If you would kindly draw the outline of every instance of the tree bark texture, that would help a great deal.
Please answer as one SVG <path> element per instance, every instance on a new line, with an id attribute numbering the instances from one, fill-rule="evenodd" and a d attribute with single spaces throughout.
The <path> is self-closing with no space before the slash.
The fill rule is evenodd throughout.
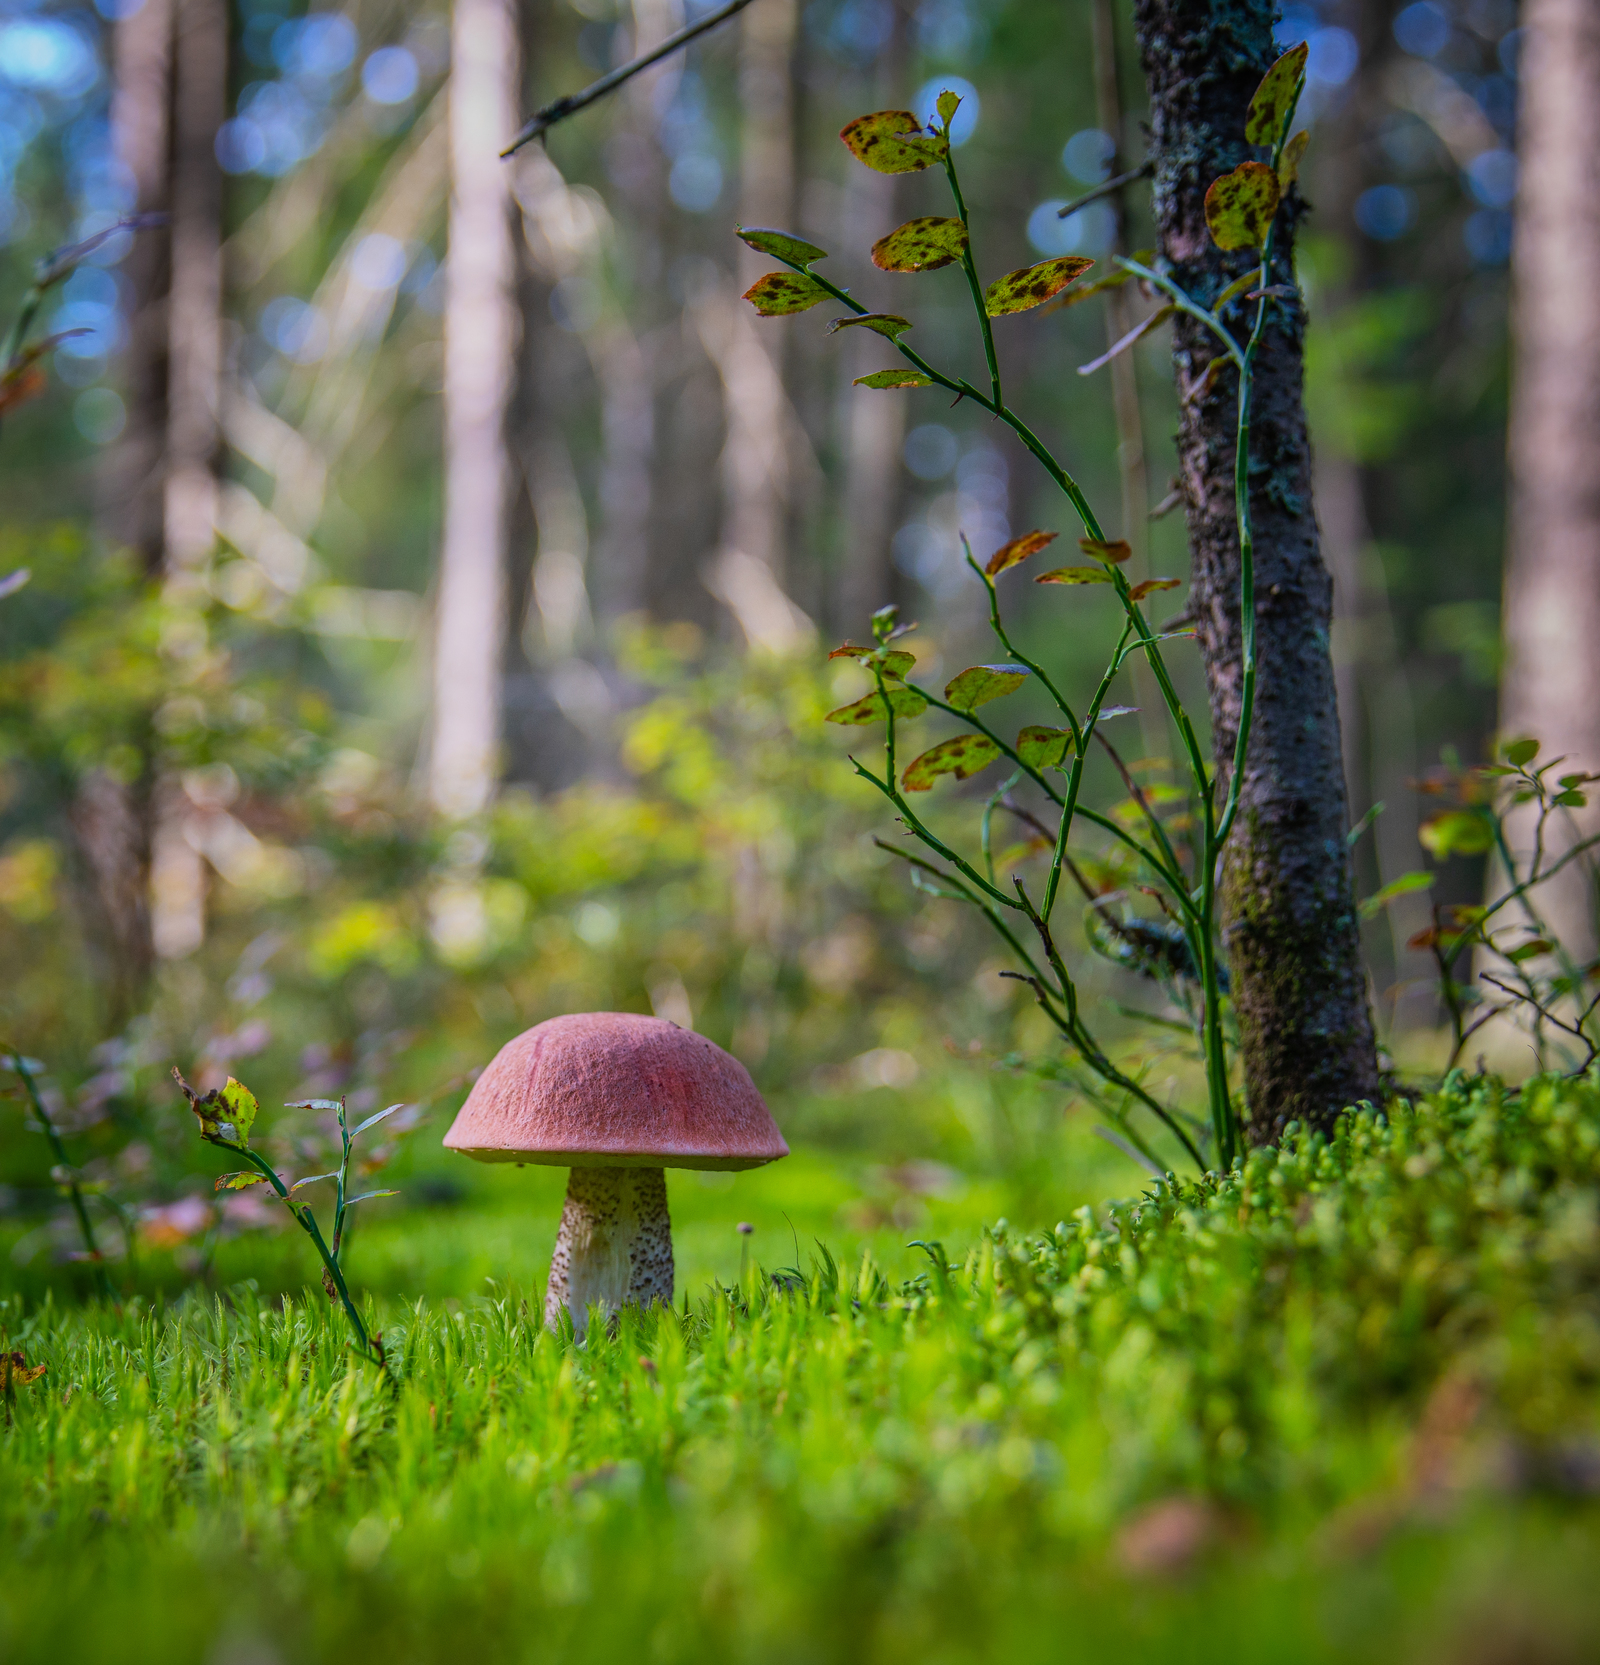
<path id="1" fill-rule="evenodd" d="M 1238 821 L 1224 858 L 1222 921 L 1247 1094 L 1247 1134 L 1256 1143 L 1276 1137 L 1290 1119 L 1326 1128 L 1343 1108 L 1378 1091 L 1376 1055 L 1352 892 L 1336 691 L 1329 647 L 1331 583 L 1320 553 L 1311 495 L 1311 456 L 1302 397 L 1304 313 L 1294 304 L 1278 306 L 1256 357 L 1249 480 L 1255 544 L 1258 685 Z M 1205 304 L 1253 263 L 1249 250 L 1224 255 L 1209 236 L 1202 204 L 1211 181 L 1257 153 L 1243 141 L 1247 106 L 1274 57 L 1272 0 L 1135 0 L 1136 27 L 1150 92 L 1159 257 L 1176 282 Z M 1173 348 L 1181 411 L 1177 441 L 1192 563 L 1190 608 L 1207 677 L 1220 794 L 1226 788 L 1240 713 L 1241 683 L 1240 553 L 1233 501 L 1238 380 L 1230 370 L 1203 386 L 1217 347 L 1204 327 L 1179 315 Z M 1273 282 L 1292 281 L 1293 230 L 1303 206 L 1293 194 L 1278 218 Z"/>
<path id="2" fill-rule="evenodd" d="M 1505 664 L 1500 719 L 1506 736 L 1531 735 L 1543 742 L 1541 761 L 1564 753 L 1570 770 L 1600 770 L 1600 288 L 1595 278 L 1600 252 L 1600 17 L 1592 0 L 1524 0 L 1518 148 L 1520 171 L 1513 256 L 1513 373 L 1509 442 L 1511 485 L 1504 597 Z M 1537 902 L 1576 960 L 1591 958 L 1597 945 L 1594 899 L 1578 862 L 1538 892 Z M 1550 840 L 1549 858 L 1600 826 L 1600 806 L 1593 800 Z M 1531 820 L 1512 822 L 1514 846 L 1531 842 Z"/>

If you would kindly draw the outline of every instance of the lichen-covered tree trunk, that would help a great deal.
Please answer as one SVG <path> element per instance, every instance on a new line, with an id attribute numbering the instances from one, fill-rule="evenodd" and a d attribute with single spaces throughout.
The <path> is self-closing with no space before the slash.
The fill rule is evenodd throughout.
<path id="1" fill-rule="evenodd" d="M 1224 858 L 1223 923 L 1248 1101 L 1247 1130 L 1252 1141 L 1271 1139 L 1292 1119 L 1326 1127 L 1343 1107 L 1377 1092 L 1376 1055 L 1351 884 L 1336 691 L 1329 647 L 1332 584 L 1321 557 L 1311 494 L 1310 451 L 1302 393 L 1304 316 L 1293 303 L 1277 307 L 1257 359 L 1252 415 L 1250 478 L 1256 561 L 1258 689 L 1237 827 Z M 1248 101 L 1277 53 L 1272 36 L 1273 0 L 1136 0 L 1135 19 L 1150 96 L 1159 256 L 1176 281 L 1207 304 L 1252 262 L 1248 252 L 1223 254 L 1208 235 L 1202 203 L 1210 181 L 1257 153 L 1243 142 Z M 1181 315 L 1175 328 L 1174 359 L 1181 404 L 1178 445 L 1192 562 L 1191 612 L 1205 666 L 1215 746 L 1224 777 L 1237 730 L 1241 691 L 1240 557 L 1233 498 L 1237 382 L 1231 371 L 1204 385 L 1216 347 L 1204 328 Z M 1289 280 L 1299 199 L 1293 195 L 1278 219 L 1274 280 Z"/>

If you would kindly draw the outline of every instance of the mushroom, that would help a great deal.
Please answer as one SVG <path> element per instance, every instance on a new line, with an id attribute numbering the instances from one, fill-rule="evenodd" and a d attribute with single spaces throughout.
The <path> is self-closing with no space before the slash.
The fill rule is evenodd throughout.
<path id="1" fill-rule="evenodd" d="M 444 1140 L 444 1146 L 482 1161 L 567 1166 L 570 1176 L 543 1309 L 546 1328 L 556 1329 L 565 1306 L 581 1339 L 591 1304 L 612 1315 L 623 1305 L 672 1304 L 674 1268 L 664 1169 L 741 1170 L 787 1156 L 788 1147 L 744 1066 L 710 1040 L 665 1020 L 633 1014 L 593 1013 L 555 1017 L 507 1042 L 478 1078 Z"/>

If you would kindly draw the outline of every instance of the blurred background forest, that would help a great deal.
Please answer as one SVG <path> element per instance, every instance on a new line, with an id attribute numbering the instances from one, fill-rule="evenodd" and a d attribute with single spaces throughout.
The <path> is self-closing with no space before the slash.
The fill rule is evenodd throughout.
<path id="1" fill-rule="evenodd" d="M 41 254 L 145 212 L 165 223 L 111 236 L 48 301 L 50 385 L 0 430 L 0 570 L 32 574 L 0 607 L 0 1031 L 48 1066 L 51 1100 L 108 1200 L 165 1250 L 256 1223 L 249 1197 L 212 1204 L 165 1074 L 175 1060 L 205 1086 L 239 1073 L 263 1099 L 347 1091 L 357 1109 L 404 1096 L 428 1115 L 512 1032 L 562 1009 L 646 1009 L 705 1031 L 748 1062 L 793 1138 L 890 1162 L 883 1216 L 1025 1150 L 1049 1153 L 1071 1091 L 977 926 L 915 893 L 870 840 L 886 820 L 820 716 L 866 685 L 824 655 L 891 599 L 918 625 L 922 668 L 939 681 L 986 651 L 958 530 L 983 553 L 1033 525 L 1067 531 L 1049 485 L 1007 433 L 932 396 L 852 389 L 886 359 L 874 338 L 759 320 L 737 297 L 765 266 L 733 239 L 734 222 L 789 227 L 833 252 L 832 274 L 877 306 L 915 306 L 921 350 L 970 355 L 959 278 L 906 282 L 867 265 L 867 245 L 922 203 L 918 185 L 855 168 L 835 135 L 852 115 L 961 90 L 960 160 L 985 268 L 1151 243 L 1146 185 L 1057 214 L 1142 155 L 1142 82 L 1126 9 L 1107 0 L 764 0 L 506 164 L 492 160 L 523 118 L 697 16 L 675 0 L 458 0 L 454 12 L 368 0 L 302 14 L 292 0 L 0 0 L 0 300 L 14 312 Z M 1515 0 L 1294 0 L 1278 39 L 1310 42 L 1302 270 L 1312 312 L 1308 388 L 1353 821 L 1385 805 L 1356 851 L 1360 895 L 1421 865 L 1415 781 L 1443 758 L 1483 759 L 1497 726 L 1520 38 Z M 1150 571 L 1185 572 L 1183 515 L 1170 510 L 1176 400 L 1162 331 L 1111 371 L 1077 374 L 1129 320 L 1097 302 L 1013 320 L 1003 340 L 1014 397 Z M 1378 1023 L 1396 1057 L 1438 1022 L 1429 960 L 1404 945 L 1429 916 L 1413 895 L 1366 923 Z M 10 1111 L 0 1127 L 0 1195 L 18 1268 L 49 1259 L 47 1163 Z M 1093 677 L 1109 613 L 1049 600 L 1019 621 L 1022 639 L 1072 680 Z M 1099 1000 L 1138 1004 L 1140 980 L 1103 959 L 1088 975 Z M 1442 868 L 1436 898 L 1476 900 L 1482 863 L 1457 857 Z M 1150 727 L 1130 747 L 1158 757 L 1167 742 Z"/>

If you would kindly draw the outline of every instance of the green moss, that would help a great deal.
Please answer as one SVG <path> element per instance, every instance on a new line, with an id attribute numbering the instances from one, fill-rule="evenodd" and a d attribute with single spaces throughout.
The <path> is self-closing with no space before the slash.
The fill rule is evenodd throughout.
<path id="1" fill-rule="evenodd" d="M 49 1368 L 43 1385 L 19 1388 L 12 1428 L 0 1434 L 0 1653 L 9 1661 L 104 1657 L 135 1661 L 523 1658 L 534 1660 L 1238 1660 L 1448 1658 L 1504 1629 L 1522 1649 L 1473 1658 L 1593 1658 L 1600 1610 L 1592 1576 L 1600 1519 L 1582 1495 L 1595 1466 L 1600 1332 L 1600 1082 L 1535 1081 L 1519 1093 L 1459 1074 L 1423 1103 L 1348 1117 L 1332 1140 L 1294 1136 L 1219 1180 L 1171 1185 L 1026 1238 L 998 1226 L 953 1268 L 935 1253 L 909 1278 L 819 1255 L 794 1287 L 704 1292 L 686 1314 L 652 1314 L 578 1350 L 540 1331 L 534 1290 L 394 1306 L 379 1315 L 402 1377 L 392 1400 L 350 1358 L 320 1295 L 273 1309 L 244 1289 L 159 1312 L 0 1308 L 1 1340 Z"/>

